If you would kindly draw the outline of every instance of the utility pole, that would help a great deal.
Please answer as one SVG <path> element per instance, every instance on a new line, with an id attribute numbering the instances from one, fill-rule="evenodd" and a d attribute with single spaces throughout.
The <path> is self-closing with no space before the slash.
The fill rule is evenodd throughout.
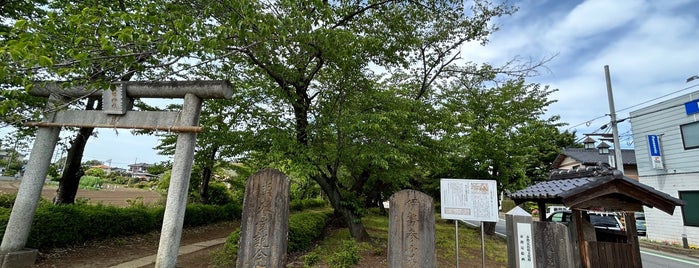
<path id="1" fill-rule="evenodd" d="M 611 123 L 613 134 L 613 138 L 615 157 L 616 168 L 622 172 L 623 175 L 624 170 L 621 150 L 618 132 L 616 115 L 612 90 L 609 66 L 605 65 L 604 67 L 607 89 L 609 104 Z"/>

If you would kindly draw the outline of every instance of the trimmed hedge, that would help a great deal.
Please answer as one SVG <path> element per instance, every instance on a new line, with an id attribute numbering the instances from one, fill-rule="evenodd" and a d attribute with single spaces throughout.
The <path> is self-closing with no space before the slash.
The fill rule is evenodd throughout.
<path id="1" fill-rule="evenodd" d="M 332 211 L 318 212 L 314 211 L 296 213 L 289 216 L 288 246 L 286 251 L 289 253 L 301 251 L 311 246 L 313 241 L 320 237 L 329 217 L 334 213 Z M 237 257 L 237 253 L 240 234 L 240 229 L 237 229 L 228 236 L 221 254 L 226 256 L 225 260 L 220 260 L 225 262 L 225 265 L 234 265 Z"/>
<path id="2" fill-rule="evenodd" d="M 317 198 L 313 199 L 295 199 L 290 201 L 290 211 L 302 211 L 307 209 L 316 208 L 322 208 L 328 206 L 328 202 L 324 200 L 321 198 Z"/>
<path id="3" fill-rule="evenodd" d="M 148 232 L 160 229 L 162 225 L 164 207 L 116 207 L 100 205 L 74 204 L 70 205 L 46 205 L 38 207 L 34 219 L 26 247 L 41 249 L 69 246 L 82 243 L 89 240 L 108 238 Z M 239 219 L 241 214 L 240 205 L 231 204 L 222 206 L 191 204 L 186 207 L 184 226 L 191 227 L 214 223 L 222 221 Z M 0 209 L 0 235 L 4 234 L 9 216 L 9 209 Z"/>
<path id="4" fill-rule="evenodd" d="M 289 215 L 289 224 L 288 247 L 287 252 L 295 252 L 303 250 L 310 246 L 314 240 L 321 236 L 327 220 L 332 213 L 326 212 L 309 212 L 305 213 L 300 213 Z"/>

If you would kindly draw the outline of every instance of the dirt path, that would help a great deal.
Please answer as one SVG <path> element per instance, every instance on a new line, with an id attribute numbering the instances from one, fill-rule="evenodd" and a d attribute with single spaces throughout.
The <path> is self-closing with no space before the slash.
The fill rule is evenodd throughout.
<path id="1" fill-rule="evenodd" d="M 89 242 L 83 245 L 67 248 L 54 249 L 46 252 L 40 252 L 39 258 L 32 268 L 59 268 L 63 267 L 88 268 L 110 267 L 152 255 L 157 254 L 160 232 L 150 232 L 152 233 Z M 236 222 L 224 222 L 200 227 L 188 228 L 183 231 L 180 245 L 183 246 L 226 237 L 240 225 Z M 210 253 L 223 247 L 218 245 L 187 254 L 178 256 L 178 267 L 210 267 Z M 154 267 L 152 263 L 141 267 Z"/>

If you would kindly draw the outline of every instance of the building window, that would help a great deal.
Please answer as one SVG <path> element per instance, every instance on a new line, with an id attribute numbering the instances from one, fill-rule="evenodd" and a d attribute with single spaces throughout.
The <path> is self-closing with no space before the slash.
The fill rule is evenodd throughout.
<path id="1" fill-rule="evenodd" d="M 695 122 L 687 124 L 680 126 L 684 149 L 690 149 L 699 148 L 699 122 Z"/>
<path id="2" fill-rule="evenodd" d="M 699 227 L 699 191 L 679 191 L 679 198 L 685 201 L 686 205 L 682 207 L 682 211 L 684 223 L 685 226 L 694 226 Z"/>

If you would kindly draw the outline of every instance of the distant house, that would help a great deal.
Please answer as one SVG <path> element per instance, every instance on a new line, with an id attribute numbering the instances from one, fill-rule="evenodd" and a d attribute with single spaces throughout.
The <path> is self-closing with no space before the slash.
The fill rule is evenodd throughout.
<path id="1" fill-rule="evenodd" d="M 20 153 L 9 150 L 0 150 L 0 160 L 9 159 L 11 158 L 14 161 L 21 162 L 25 161 L 24 160 L 25 155 Z"/>
<path id="2" fill-rule="evenodd" d="M 127 169 L 116 167 L 112 167 L 111 170 L 113 172 L 125 174 L 128 173 Z"/>
<path id="3" fill-rule="evenodd" d="M 155 175 L 148 173 L 147 168 L 155 165 L 151 164 L 143 163 L 136 163 L 134 164 L 128 165 L 129 169 L 127 174 L 130 174 L 132 178 L 139 178 L 142 180 L 149 180 L 155 178 L 157 178 L 157 175 Z"/>
<path id="4" fill-rule="evenodd" d="M 147 173 L 147 168 L 153 166 L 153 164 L 141 163 L 136 163 L 134 164 L 128 165 L 130 174 L 131 173 Z"/>
<path id="5" fill-rule="evenodd" d="M 564 170 L 579 169 L 589 167 L 594 167 L 601 163 L 606 163 L 613 167 L 616 165 L 614 149 L 609 149 L 610 145 L 602 141 L 599 145 L 595 146 L 596 141 L 588 137 L 583 142 L 585 148 L 566 148 L 562 150 L 552 164 L 552 170 Z M 623 170 L 624 176 L 638 180 L 638 171 L 636 162 L 635 151 L 632 149 L 621 149 L 623 165 Z"/>
<path id="6" fill-rule="evenodd" d="M 110 166 L 104 165 L 103 164 L 101 165 L 90 166 L 90 168 L 98 168 L 104 170 L 107 174 L 111 173 L 112 169 Z"/>

